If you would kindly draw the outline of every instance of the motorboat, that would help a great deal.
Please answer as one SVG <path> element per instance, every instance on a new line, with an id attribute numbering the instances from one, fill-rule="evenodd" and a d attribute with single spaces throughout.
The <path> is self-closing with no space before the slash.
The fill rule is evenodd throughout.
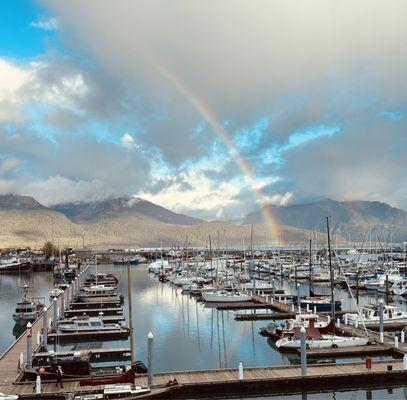
<path id="1" fill-rule="evenodd" d="M 29 261 L 25 262 L 21 261 L 18 257 L 9 257 L 11 258 L 4 259 L 0 259 L 0 274 L 3 273 L 19 273 L 23 271 L 29 270 L 31 265 Z"/>
<path id="2" fill-rule="evenodd" d="M 347 313 L 342 317 L 347 320 L 349 325 L 355 325 L 356 321 L 360 324 L 362 322 L 366 325 L 378 325 L 380 318 L 380 309 L 379 305 L 364 305 L 361 310 L 360 315 L 356 313 Z M 383 305 L 383 321 L 384 325 L 390 325 L 396 323 L 405 323 L 407 326 L 407 312 L 398 310 L 396 306 L 387 305 Z"/>
<path id="3" fill-rule="evenodd" d="M 202 293 L 202 296 L 205 302 L 225 303 L 238 302 L 244 302 L 252 300 L 251 296 L 237 292 L 230 292 L 223 290 L 219 290 L 217 291 L 207 291 Z"/>
<path id="4" fill-rule="evenodd" d="M 108 331 L 120 329 L 126 329 L 121 324 L 105 323 L 100 316 L 96 317 L 82 316 L 80 317 L 73 317 L 68 321 L 64 321 L 58 322 L 57 328 L 59 332 L 63 333 L 84 332 L 91 332 Z"/>
<path id="5" fill-rule="evenodd" d="M 243 289 L 250 290 L 258 290 L 262 291 L 263 290 L 268 291 L 273 290 L 273 283 L 254 281 L 253 279 L 253 281 L 242 284 L 239 286 Z"/>
<path id="6" fill-rule="evenodd" d="M 59 295 L 63 293 L 64 290 L 62 288 L 58 287 L 54 287 L 54 288 L 50 290 L 50 302 L 52 303 L 54 299 L 56 299 Z"/>
<path id="7" fill-rule="evenodd" d="M 17 322 L 23 321 L 26 322 L 31 322 L 35 320 L 42 312 L 44 307 L 44 303 L 38 298 L 27 296 L 30 288 L 27 284 L 23 288 L 24 293 L 22 297 L 17 303 L 15 311 L 13 315 L 13 319 Z"/>
<path id="8" fill-rule="evenodd" d="M 392 290 L 394 294 L 398 296 L 407 297 L 407 279 L 403 279 L 398 282 L 393 284 L 392 286 Z"/>
<path id="9" fill-rule="evenodd" d="M 308 298 L 301 298 L 300 302 L 301 306 L 301 308 L 305 308 L 310 310 L 323 311 L 330 311 L 331 309 L 331 299 L 325 296 L 312 296 Z M 335 310 L 340 310 L 341 308 L 341 301 L 336 299 L 335 304 Z"/>
<path id="10" fill-rule="evenodd" d="M 85 294 L 92 295 L 102 295 L 100 296 L 114 294 L 116 290 L 116 286 L 108 286 L 104 284 L 95 284 L 83 288 L 82 290 Z"/>

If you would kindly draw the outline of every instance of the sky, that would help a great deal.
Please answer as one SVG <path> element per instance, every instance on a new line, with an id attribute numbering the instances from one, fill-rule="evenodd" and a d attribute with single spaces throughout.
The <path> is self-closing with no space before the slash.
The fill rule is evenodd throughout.
<path id="1" fill-rule="evenodd" d="M 5 0 L 0 2 L 0 194 L 15 193 L 33 196 L 47 206 L 68 202 L 91 201 L 124 195 L 141 197 L 173 210 L 209 220 L 224 219 L 238 220 L 265 204 L 282 205 L 312 201 L 327 197 L 338 200 L 376 200 L 407 209 L 407 137 L 406 126 L 407 84 L 407 3 L 403 0 L 309 0 L 114 0 L 38 0 Z"/>

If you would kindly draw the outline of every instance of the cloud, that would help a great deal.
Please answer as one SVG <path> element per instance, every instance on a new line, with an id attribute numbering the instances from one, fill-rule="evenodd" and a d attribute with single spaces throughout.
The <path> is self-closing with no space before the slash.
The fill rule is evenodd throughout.
<path id="1" fill-rule="evenodd" d="M 8 157 L 3 160 L 0 159 L 0 176 L 4 175 L 12 171 L 19 165 L 21 161 L 19 158 L 15 157 L 11 156 L 13 157 Z"/>
<path id="2" fill-rule="evenodd" d="M 58 35 L 69 51 L 63 55 L 50 52 L 30 62 L 21 63 L 0 59 L 0 122 L 1 160 L 12 157 L 21 161 L 16 169 L 9 168 L 2 178 L 3 190 L 28 190 L 48 202 L 125 194 L 137 194 L 178 211 L 188 211 L 204 218 L 220 216 L 236 219 L 264 203 L 282 204 L 327 196 L 342 199 L 383 199 L 400 206 L 406 206 L 403 148 L 406 149 L 405 135 L 407 47 L 407 3 L 401 0 L 389 3 L 379 0 L 344 1 L 314 0 L 313 5 L 291 0 L 225 0 L 221 1 L 175 0 L 170 5 L 160 0 L 118 0 L 113 7 L 111 1 L 101 0 L 97 2 L 74 0 L 67 2 L 43 0 L 43 4 L 59 23 Z M 244 161 L 236 164 L 230 142 L 236 147 Z M 221 125 L 229 137 L 228 141 L 213 128 Z M 60 193 L 53 192 L 55 182 L 60 182 Z"/>
<path id="3" fill-rule="evenodd" d="M 50 17 L 50 18 L 37 21 L 33 21 L 29 23 L 32 28 L 39 29 L 50 31 L 57 30 L 58 28 L 58 22 L 56 18 L 52 17 Z"/>

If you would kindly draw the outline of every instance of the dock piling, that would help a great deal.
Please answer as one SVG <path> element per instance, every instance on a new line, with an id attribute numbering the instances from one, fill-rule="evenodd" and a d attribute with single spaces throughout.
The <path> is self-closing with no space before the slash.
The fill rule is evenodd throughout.
<path id="1" fill-rule="evenodd" d="M 46 350 L 47 348 L 47 344 L 48 326 L 48 311 L 47 307 L 44 307 L 43 312 L 43 336 L 42 338 L 43 346 Z"/>
<path id="2" fill-rule="evenodd" d="M 399 342 L 398 338 L 399 339 L 397 335 L 395 335 L 394 340 L 394 347 L 397 349 L 399 346 Z"/>
<path id="3" fill-rule="evenodd" d="M 244 371 L 242 362 L 239 362 L 238 372 L 239 376 L 239 380 L 243 380 L 244 378 Z"/>
<path id="4" fill-rule="evenodd" d="M 58 317 L 58 305 L 57 300 L 58 299 L 54 298 L 53 303 L 53 325 L 56 330 L 56 328 Z"/>
<path id="5" fill-rule="evenodd" d="M 307 375 L 307 364 L 306 345 L 306 331 L 303 325 L 300 330 L 301 350 L 301 376 L 304 377 Z"/>
<path id="6" fill-rule="evenodd" d="M 337 318 L 336 325 L 339 329 L 340 326 L 340 318 Z"/>
<path id="7" fill-rule="evenodd" d="M 24 353 L 22 352 L 20 352 L 19 363 L 19 369 L 22 369 L 24 365 Z"/>
<path id="8" fill-rule="evenodd" d="M 381 298 L 379 301 L 379 330 L 380 340 L 379 338 L 380 343 L 383 343 L 384 341 L 384 317 L 383 312 L 384 314 L 383 305 L 383 301 Z"/>
<path id="9" fill-rule="evenodd" d="M 30 369 L 32 368 L 32 356 L 33 352 L 32 341 L 32 324 L 29 322 L 28 321 L 27 328 L 27 368 Z"/>
<path id="10" fill-rule="evenodd" d="M 317 306 L 314 306 L 313 311 L 314 314 L 316 314 L 316 310 L 317 312 L 316 307 Z"/>
<path id="11" fill-rule="evenodd" d="M 404 354 L 403 359 L 403 369 L 406 370 L 407 368 L 407 354 Z"/>
<path id="12" fill-rule="evenodd" d="M 301 304 L 300 289 L 300 285 L 301 284 L 297 283 L 297 294 L 298 310 L 298 314 L 301 314 Z"/>
<path id="13" fill-rule="evenodd" d="M 36 378 L 35 390 L 36 394 L 41 394 L 41 379 L 39 375 Z"/>
<path id="14" fill-rule="evenodd" d="M 402 329 L 401 334 L 401 341 L 400 339 L 401 343 L 403 343 L 405 342 L 405 333 L 404 329 Z"/>
<path id="15" fill-rule="evenodd" d="M 60 306 L 60 310 L 59 314 L 61 319 L 64 319 L 65 317 L 65 291 L 63 291 L 60 296 L 61 297 Z"/>
<path id="16" fill-rule="evenodd" d="M 152 361 L 153 341 L 154 336 L 152 332 L 149 332 L 148 337 L 148 386 L 152 386 L 153 384 L 153 376 Z"/>

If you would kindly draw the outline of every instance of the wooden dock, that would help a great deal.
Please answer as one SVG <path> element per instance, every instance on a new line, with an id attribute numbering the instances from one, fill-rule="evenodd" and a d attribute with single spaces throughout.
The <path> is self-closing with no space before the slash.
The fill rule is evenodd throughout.
<path id="1" fill-rule="evenodd" d="M 365 363 L 353 363 L 309 365 L 307 369 L 307 377 L 301 377 L 301 366 L 291 366 L 248 368 L 244 368 L 244 380 L 238 380 L 238 369 L 226 369 L 179 372 L 170 372 L 154 374 L 154 387 L 164 386 L 170 379 L 176 379 L 180 385 L 177 398 L 184 396 L 203 397 L 216 397 L 217 395 L 234 394 L 262 393 L 266 394 L 281 393 L 287 394 L 310 390 L 346 389 L 376 385 L 404 384 L 407 377 L 407 370 L 404 371 L 402 361 L 381 361 L 373 362 L 371 371 L 366 369 Z M 144 375 L 136 377 L 135 385 L 145 385 L 148 378 Z"/>
<path id="2" fill-rule="evenodd" d="M 0 392 L 6 393 L 8 388 L 16 379 L 19 373 L 18 368 L 19 359 L 22 352 L 26 358 L 27 350 L 27 330 L 0 356 Z M 38 349 L 40 347 L 35 344 L 38 333 L 41 332 L 43 325 L 43 314 L 41 314 L 39 318 L 36 319 L 32 325 L 32 339 L 34 350 Z M 52 304 L 48 309 L 48 318 L 52 317 L 54 304 Z M 57 305 L 60 306 L 60 297 L 57 300 Z"/>
<path id="3" fill-rule="evenodd" d="M 395 354 L 392 348 L 382 345 L 369 345 L 365 346 L 357 346 L 349 347 L 333 348 L 311 349 L 307 349 L 307 359 L 330 359 L 358 357 L 377 356 L 382 356 L 387 355 L 391 356 L 398 355 L 397 353 Z M 296 354 L 300 355 L 300 349 L 298 349 Z"/>

